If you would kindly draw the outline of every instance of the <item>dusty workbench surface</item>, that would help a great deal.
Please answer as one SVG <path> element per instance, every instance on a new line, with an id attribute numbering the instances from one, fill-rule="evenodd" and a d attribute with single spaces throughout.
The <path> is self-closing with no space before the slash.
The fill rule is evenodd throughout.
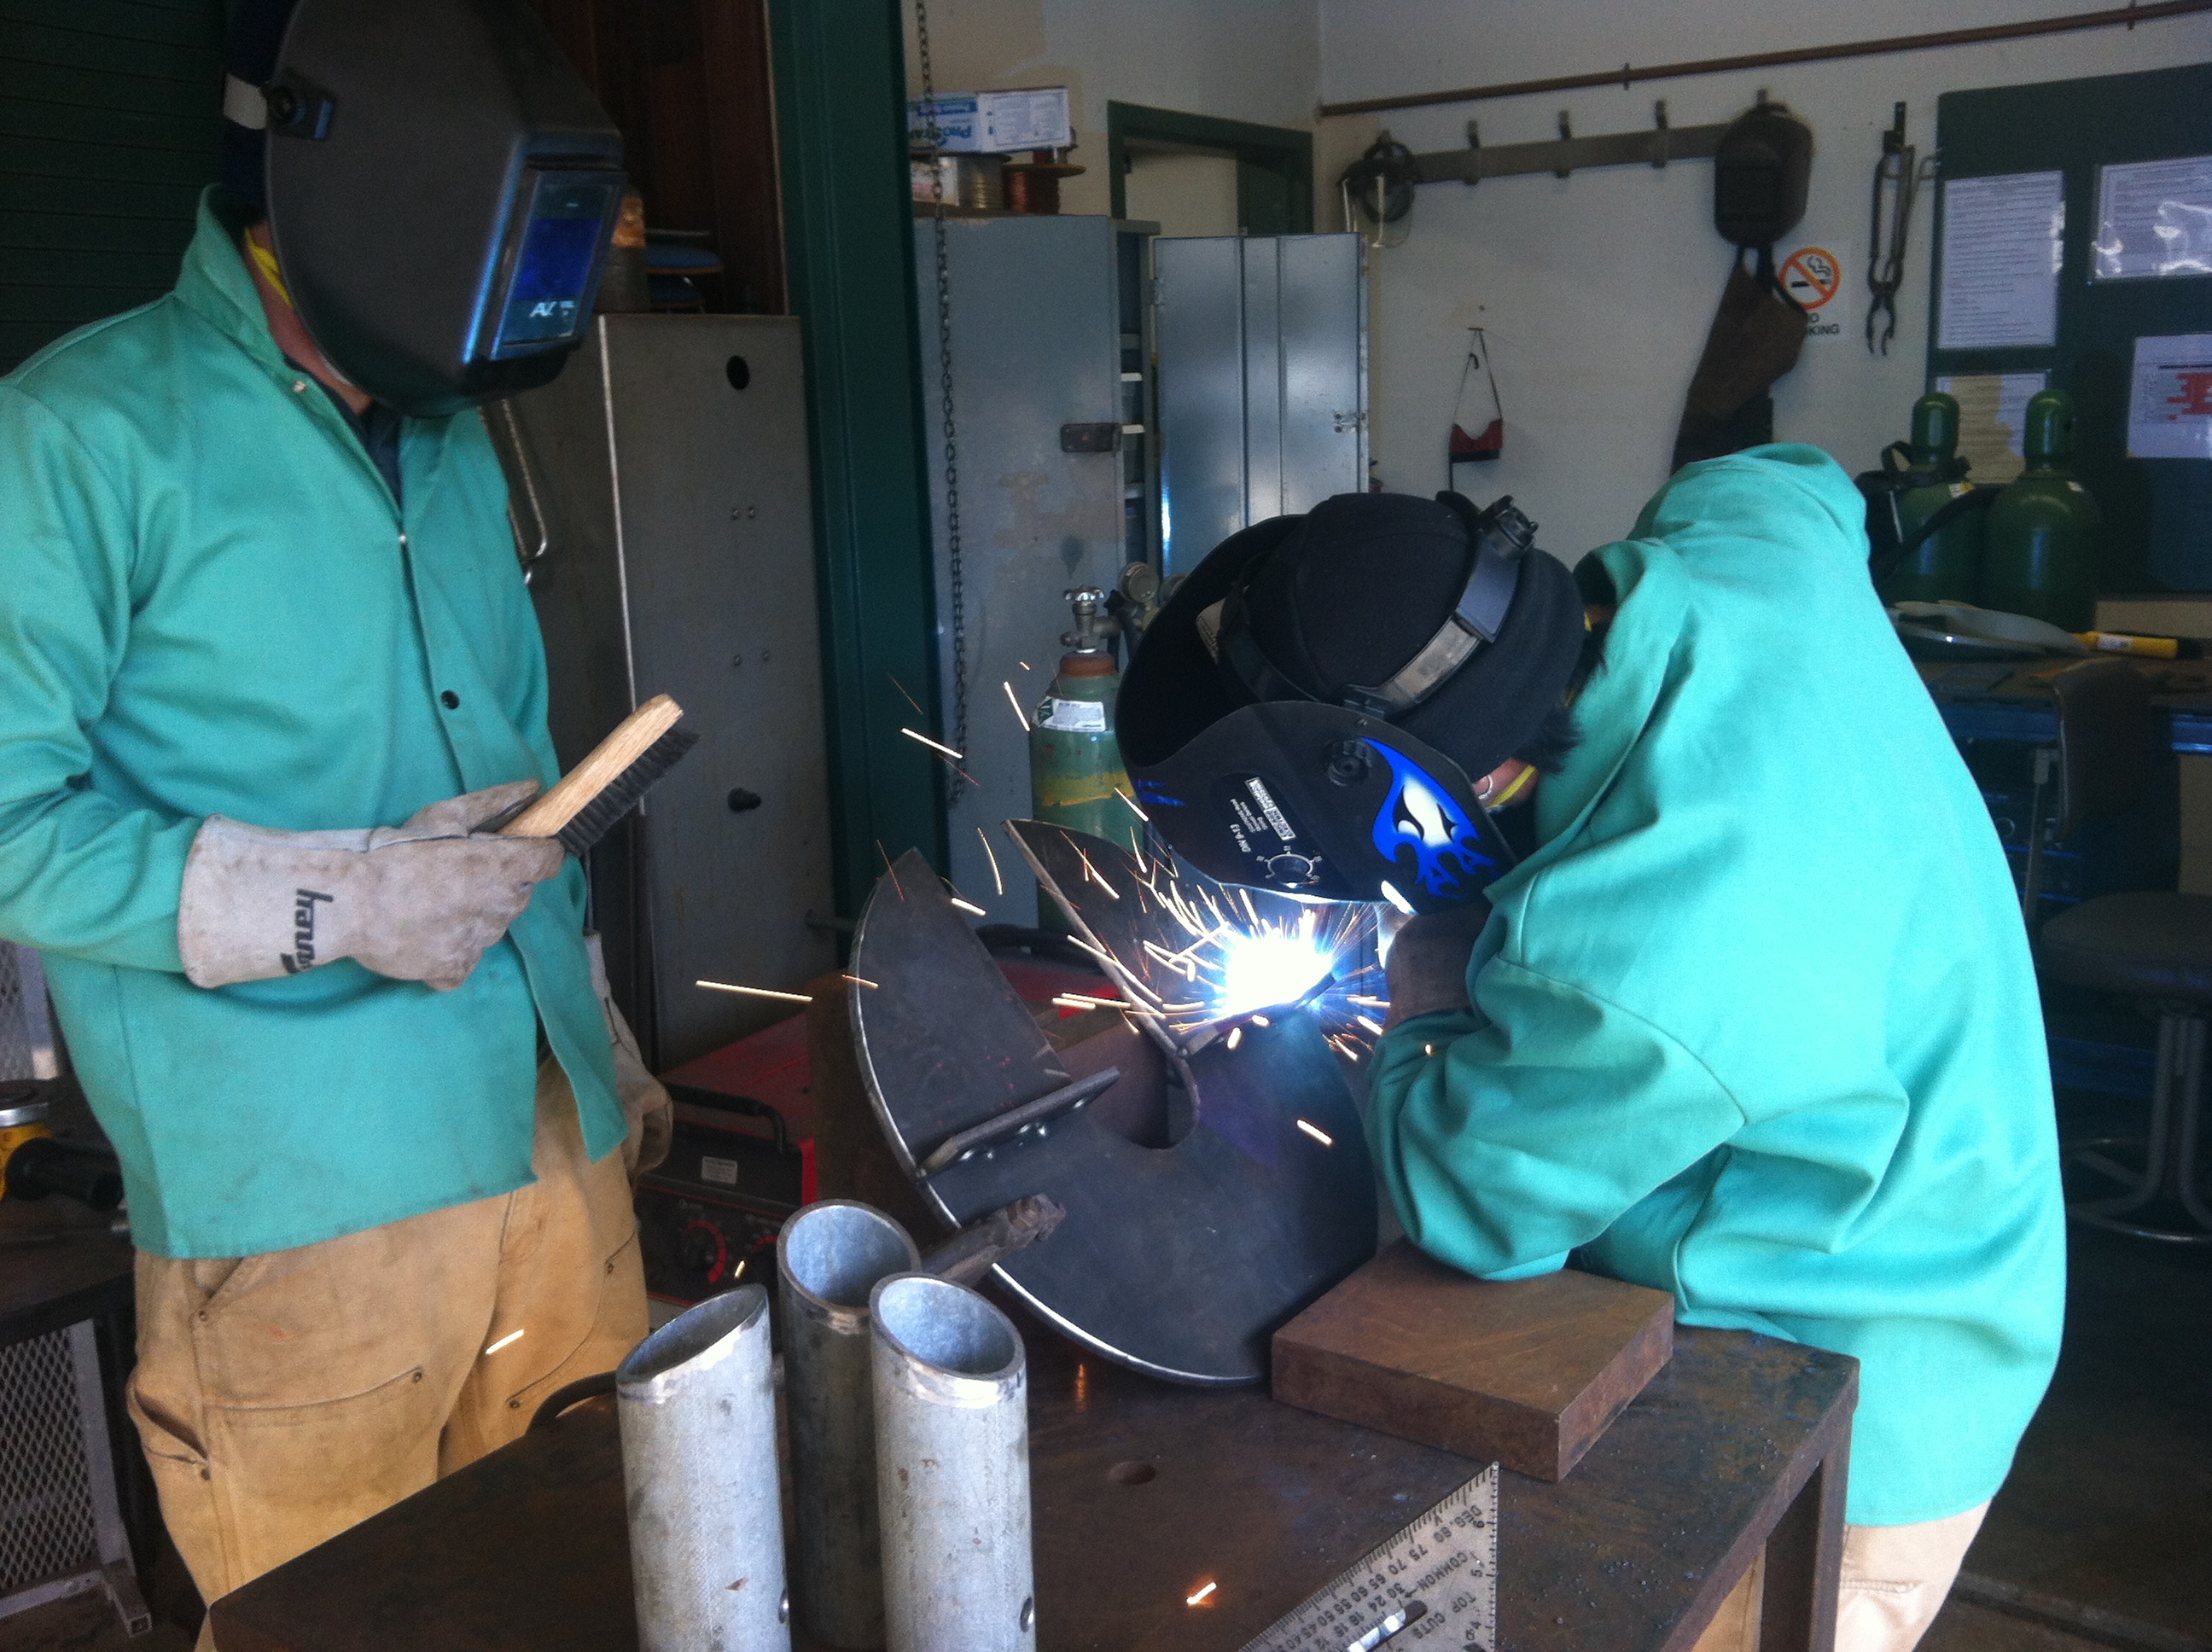
<path id="1" fill-rule="evenodd" d="M 1050 1652 L 1233 1652 L 1299 1599 L 1473 1475 L 1480 1466 L 1442 1451 L 1273 1403 L 1260 1389 L 1193 1390 L 1142 1378 L 1033 1332 L 1030 1400 L 1039 1648 Z M 1856 1363 L 1747 1333 L 1682 1328 L 1671 1361 L 1562 1484 L 1505 1474 L 1501 1495 L 1500 1652 L 1668 1652 L 1686 1647 L 1770 1534 L 1767 1648 L 1809 1646 L 1821 1594 L 1831 1614 Z M 623 1652 L 635 1645 L 618 1448 L 611 1411 L 603 1404 L 580 1409 L 222 1600 L 213 1617 L 224 1652 L 362 1652 L 405 1646 L 471 1652 Z"/>

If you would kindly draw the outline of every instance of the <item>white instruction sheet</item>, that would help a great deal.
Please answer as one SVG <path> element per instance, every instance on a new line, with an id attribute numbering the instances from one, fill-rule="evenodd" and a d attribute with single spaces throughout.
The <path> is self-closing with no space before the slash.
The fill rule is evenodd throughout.
<path id="1" fill-rule="evenodd" d="M 2057 282 L 2064 228 L 2063 173 L 2054 171 L 1945 181 L 1938 349 L 1948 350 L 2047 346 L 2056 342 Z"/>
<path id="2" fill-rule="evenodd" d="M 2212 334 L 2140 337 L 2136 340 L 2129 424 L 2129 452 L 2138 459 L 2212 459 Z"/>
<path id="3" fill-rule="evenodd" d="M 2212 155 L 2100 167 L 2099 231 L 2092 246 L 2092 276 L 2098 281 L 2212 275 Z"/>

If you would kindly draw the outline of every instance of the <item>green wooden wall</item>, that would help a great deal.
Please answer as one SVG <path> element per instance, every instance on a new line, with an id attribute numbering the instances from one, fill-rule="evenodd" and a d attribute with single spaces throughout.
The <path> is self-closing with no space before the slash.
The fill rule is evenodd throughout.
<path id="1" fill-rule="evenodd" d="M 0 374 L 74 327 L 152 300 L 170 288 L 191 230 L 198 193 L 217 173 L 223 21 L 222 0 L 0 0 Z"/>

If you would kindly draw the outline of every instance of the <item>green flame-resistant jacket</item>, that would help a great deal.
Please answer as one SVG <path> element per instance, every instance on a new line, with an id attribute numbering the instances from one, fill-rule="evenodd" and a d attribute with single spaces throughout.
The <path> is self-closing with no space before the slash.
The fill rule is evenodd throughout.
<path id="1" fill-rule="evenodd" d="M 122 1161 L 136 1242 L 172 1257 L 230 1257 L 300 1245 L 514 1188 L 530 1181 L 537 1019 L 573 1084 L 593 1157 L 623 1141 L 608 1030 L 592 987 L 575 865 L 549 884 L 459 990 L 443 994 L 340 961 L 295 975 L 203 991 L 182 975 L 175 922 L 186 852 L 210 813 L 289 830 L 395 824 L 431 801 L 523 777 L 554 781 L 542 647 L 505 520 L 505 485 L 477 416 L 404 422 L 402 510 L 328 397 L 282 359 L 230 231 L 208 200 L 172 294 L 70 336 L 0 381 L 0 935 L 38 948 L 80 1078 Z"/>
<path id="2" fill-rule="evenodd" d="M 1868 582 L 1863 504 L 1843 471 L 1814 448 L 1783 445 L 1688 467 L 1645 508 L 1632 538 L 1595 551 L 1620 598 L 1601 663 L 1577 703 L 1584 742 L 1536 795 L 1538 851 L 1487 890 L 1495 908 L 1470 960 L 1470 1008 L 1414 1018 L 1382 1041 L 1369 1129 L 1382 1177 L 1408 1233 L 1436 1256 L 1480 1276 L 1516 1278 L 1558 1267 L 1578 1248 L 1583 1266 L 1673 1293 L 1683 1323 L 1749 1329 L 1856 1356 L 1862 1363 L 1848 1510 L 1856 1524 L 1908 1524 L 1962 1512 L 1994 1494 L 2056 1364 L 2065 1258 L 2050 1080 L 2033 967 L 2004 856 L 1984 806 Z"/>

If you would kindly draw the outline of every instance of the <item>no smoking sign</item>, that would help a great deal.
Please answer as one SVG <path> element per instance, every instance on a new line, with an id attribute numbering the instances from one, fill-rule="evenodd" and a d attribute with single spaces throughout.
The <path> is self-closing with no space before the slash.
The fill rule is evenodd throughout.
<path id="1" fill-rule="evenodd" d="M 1844 337 L 1850 301 L 1846 293 L 1846 271 L 1851 267 L 1850 247 L 1836 242 L 1807 243 L 1784 252 L 1778 260 L 1777 277 L 1784 291 L 1808 313 L 1808 342 Z"/>

